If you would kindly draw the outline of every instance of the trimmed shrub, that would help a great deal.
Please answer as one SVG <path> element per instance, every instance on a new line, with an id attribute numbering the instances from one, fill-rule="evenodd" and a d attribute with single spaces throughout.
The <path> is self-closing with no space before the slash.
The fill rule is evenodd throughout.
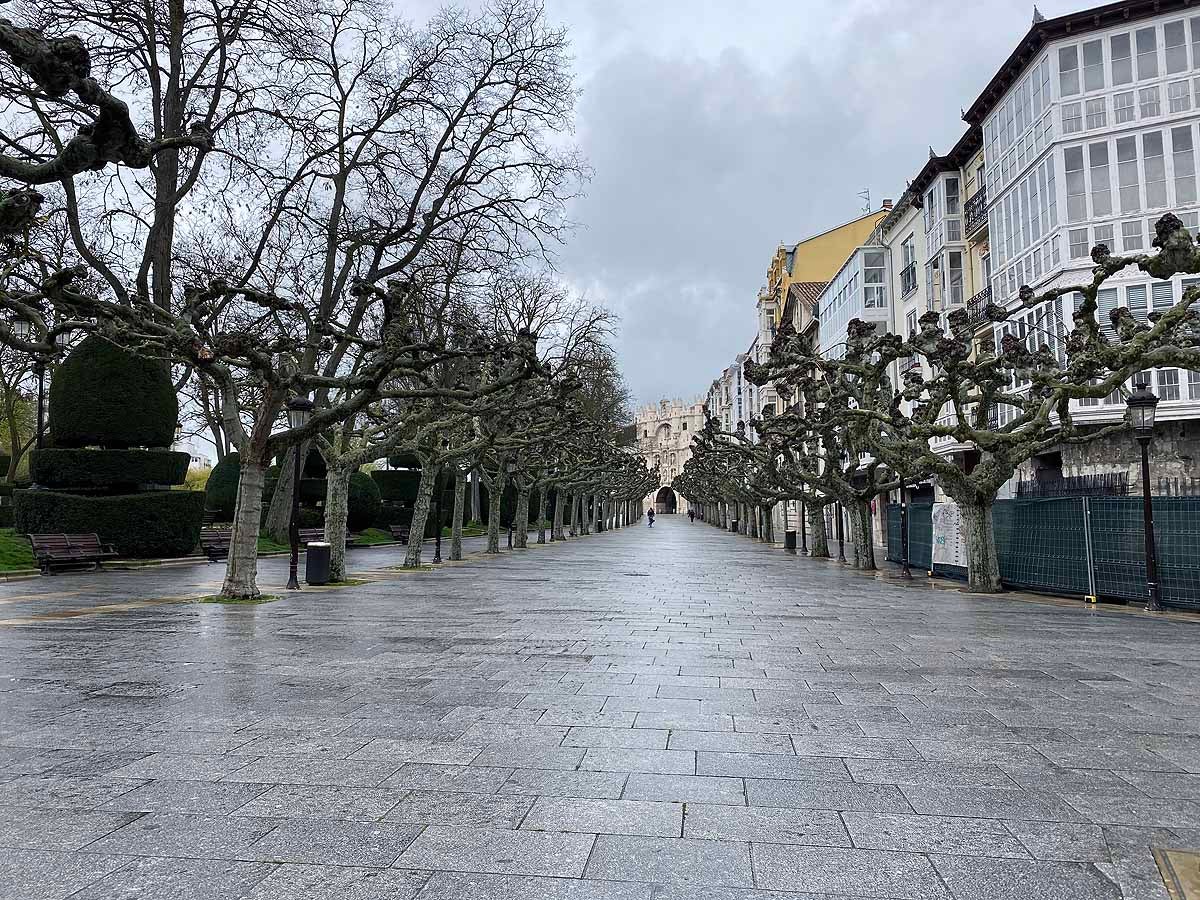
<path id="1" fill-rule="evenodd" d="M 82 496 L 43 490 L 18 490 L 14 496 L 14 526 L 19 533 L 97 533 L 103 542 L 113 544 L 123 556 L 135 558 L 156 558 L 181 556 L 191 553 L 198 544 L 205 499 L 202 492 L 162 491 L 112 496 Z"/>
<path id="2" fill-rule="evenodd" d="M 378 517 L 382 505 L 380 491 L 376 483 L 368 472 L 356 471 L 350 475 L 348 501 L 348 527 L 350 531 L 358 532 L 372 526 Z"/>
<path id="3" fill-rule="evenodd" d="M 323 478 L 302 477 L 300 484 L 300 490 L 299 494 L 301 504 L 313 506 L 324 503 L 327 493 L 327 480 Z"/>
<path id="4" fill-rule="evenodd" d="M 416 455 L 412 453 L 405 453 L 388 457 L 388 464 L 394 469 L 414 469 L 419 470 L 422 466 L 420 461 Z"/>
<path id="5" fill-rule="evenodd" d="M 30 469 L 33 482 L 49 487 L 69 489 L 126 488 L 131 491 L 141 484 L 170 485 L 182 484 L 186 478 L 190 461 L 189 453 L 158 450 L 88 450 L 55 448 L 30 451 Z"/>
<path id="6" fill-rule="evenodd" d="M 92 335 L 81 342 L 54 373 L 49 390 L 49 416 L 54 446 L 60 448 L 95 446 L 118 449 L 133 447 L 163 448 L 172 445 L 178 414 L 178 402 L 168 366 L 161 361 L 139 357 Z"/>
<path id="7" fill-rule="evenodd" d="M 369 476 L 374 480 L 379 489 L 381 498 L 384 502 L 398 502 L 413 503 L 417 496 L 420 477 L 420 471 L 373 470 Z"/>
<path id="8" fill-rule="evenodd" d="M 205 504 L 207 509 L 214 511 L 227 521 L 232 521 L 240 479 L 240 456 L 236 451 L 226 455 L 213 469 L 208 479 L 205 492 Z"/>

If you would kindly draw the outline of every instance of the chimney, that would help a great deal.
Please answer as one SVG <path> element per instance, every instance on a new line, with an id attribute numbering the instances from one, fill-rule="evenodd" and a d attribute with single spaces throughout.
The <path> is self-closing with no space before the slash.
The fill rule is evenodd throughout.
<path id="1" fill-rule="evenodd" d="M 891 210 L 893 207 L 893 200 L 890 198 L 885 198 L 882 202 L 882 209 L 887 210 Z"/>

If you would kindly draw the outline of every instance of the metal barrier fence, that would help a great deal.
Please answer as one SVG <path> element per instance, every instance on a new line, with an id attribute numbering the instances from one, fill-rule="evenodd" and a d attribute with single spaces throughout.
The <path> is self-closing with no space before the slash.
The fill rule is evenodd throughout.
<path id="1" fill-rule="evenodd" d="M 1006 586 L 1058 594 L 1138 601 L 1146 600 L 1143 517 L 1141 497 L 1068 497 L 1050 499 L 997 501 L 993 509 L 993 523 L 1001 577 Z M 1200 610 L 1200 497 L 1154 497 L 1153 504 L 1159 575 L 1163 605 Z M 955 574 L 954 570 L 932 565 L 932 505 L 909 504 L 910 565 L 945 574 Z M 888 504 L 888 560 L 900 561 L 900 520 L 898 504 Z"/>

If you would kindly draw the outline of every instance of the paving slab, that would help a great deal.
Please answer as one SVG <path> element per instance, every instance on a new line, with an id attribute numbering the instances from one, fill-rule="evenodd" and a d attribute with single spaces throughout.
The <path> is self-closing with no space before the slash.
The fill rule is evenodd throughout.
<path id="1" fill-rule="evenodd" d="M 873 578 L 664 515 L 655 529 L 622 529 L 530 552 L 475 557 L 435 572 L 389 573 L 401 551 L 351 554 L 372 572 L 368 583 L 341 592 L 302 592 L 259 607 L 160 603 L 105 612 L 112 604 L 212 589 L 219 566 L 70 575 L 0 586 L 0 600 L 14 621 L 36 614 L 36 624 L 0 625 L 0 810 L 0 897 L 177 900 L 413 900 L 808 900 L 1039 897 L 1164 900 L 1151 846 L 1200 847 L 1200 714 L 1194 624 L 1097 608 L 968 594 Z M 287 560 L 264 560 L 263 587 L 283 585 Z"/>
<path id="2" fill-rule="evenodd" d="M 505 830 L 469 827 L 427 826 L 396 862 L 397 866 L 411 869 L 450 870 L 480 873 L 577 877 L 582 875 L 595 839 L 595 835 Z"/>

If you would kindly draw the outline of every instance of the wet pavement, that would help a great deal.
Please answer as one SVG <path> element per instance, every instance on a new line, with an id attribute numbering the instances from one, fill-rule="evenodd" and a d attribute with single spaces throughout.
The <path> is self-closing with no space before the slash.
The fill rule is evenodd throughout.
<path id="1" fill-rule="evenodd" d="M 1083 606 L 975 596 L 851 572 L 833 563 L 798 558 L 688 520 L 663 516 L 652 530 L 641 526 L 419 572 L 398 572 L 399 549 L 354 551 L 350 569 L 367 584 L 240 606 L 184 602 L 219 585 L 220 565 L 59 576 L 0 587 L 0 898 L 331 900 L 701 900 L 1167 898 L 1150 847 L 1200 848 L 1200 625 Z M 263 588 L 284 583 L 286 559 L 263 562 Z"/>

